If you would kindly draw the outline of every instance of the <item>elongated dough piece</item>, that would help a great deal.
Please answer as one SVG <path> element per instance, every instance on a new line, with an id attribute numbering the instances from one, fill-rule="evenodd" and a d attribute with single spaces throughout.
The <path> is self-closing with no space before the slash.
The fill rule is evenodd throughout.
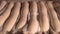
<path id="1" fill-rule="evenodd" d="M 4 34 L 6 34 L 7 30 L 9 33 L 16 22 L 17 19 L 19 14 L 21 5 L 20 2 L 16 2 L 16 3 L 12 11 L 9 19 L 7 20 L 3 30 Z M 11 2 L 13 3 L 9 2 L 13 5 L 15 3 Z"/>
<path id="2" fill-rule="evenodd" d="M 48 7 L 50 11 L 49 10 L 51 17 L 50 15 L 51 19 L 51 23 L 54 30 L 54 31 L 59 32 L 60 32 L 60 22 L 57 15 L 56 11 L 54 9 L 52 2 L 48 2 L 47 5 L 48 3 Z"/>
<path id="3" fill-rule="evenodd" d="M 58 34 L 58 32 L 55 32 L 51 27 L 50 25 L 50 34 Z"/>
<path id="4" fill-rule="evenodd" d="M 22 32 L 23 30 L 23 34 L 28 34 L 27 29 L 28 24 L 27 24 L 23 27 Z"/>
<path id="5" fill-rule="evenodd" d="M 6 5 L 0 12 L 0 16 L 4 13 L 8 5 Z"/>
<path id="6" fill-rule="evenodd" d="M 10 3 L 5 11 L 0 17 L 0 27 L 1 27 L 9 16 L 12 8 L 13 7 L 13 3 Z"/>
<path id="7" fill-rule="evenodd" d="M 21 13 L 21 17 L 19 21 L 19 22 L 16 27 L 17 30 L 20 29 L 26 24 L 28 12 L 29 10 L 29 6 L 28 2 L 24 2 L 22 6 L 21 12 L 22 14 Z"/>
<path id="8" fill-rule="evenodd" d="M 30 19 L 27 31 L 28 31 L 29 34 L 34 34 L 38 31 L 39 25 L 38 21 L 37 20 L 37 13 L 38 15 L 37 10 L 37 3 L 35 2 L 31 2 L 30 5 Z"/>
<path id="9" fill-rule="evenodd" d="M 0 10 L 2 10 L 5 6 L 7 3 L 6 1 L 2 1 L 0 5 Z"/>
<path id="10" fill-rule="evenodd" d="M 47 32 L 49 29 L 49 20 L 48 16 L 47 9 L 44 2 L 42 1 L 40 2 L 41 8 L 41 16 L 42 14 L 41 18 L 42 16 L 41 21 L 42 21 L 41 23 L 42 25 L 41 24 L 42 28 L 41 26 L 42 32 Z"/>

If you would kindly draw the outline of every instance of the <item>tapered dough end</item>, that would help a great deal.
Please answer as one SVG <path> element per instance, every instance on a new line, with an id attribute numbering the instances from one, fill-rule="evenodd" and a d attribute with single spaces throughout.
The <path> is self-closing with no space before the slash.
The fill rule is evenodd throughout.
<path id="1" fill-rule="evenodd" d="M 7 1 L 2 1 L 1 3 L 5 5 L 7 4 Z"/>
<path id="2" fill-rule="evenodd" d="M 49 30 L 49 27 L 46 28 L 41 31 L 46 32 Z"/>
<path id="3" fill-rule="evenodd" d="M 23 34 L 28 34 L 28 31 L 23 31 Z"/>
<path id="4" fill-rule="evenodd" d="M 7 1 L 2 1 L 0 5 L 0 10 L 4 8 L 7 3 Z"/>
<path id="5" fill-rule="evenodd" d="M 47 32 L 49 29 L 49 24 L 48 26 L 44 26 L 42 29 L 43 32 Z"/>
<path id="6" fill-rule="evenodd" d="M 38 30 L 37 32 L 39 32 L 37 33 L 41 32 L 41 27 L 39 25 Z"/>
<path id="7" fill-rule="evenodd" d="M 60 32 L 60 28 L 58 28 L 54 31 L 59 32 Z"/>
<path id="8" fill-rule="evenodd" d="M 47 6 L 51 6 L 47 8 L 53 8 L 53 3 L 54 2 L 50 1 L 46 3 L 49 5 Z"/>
<path id="9" fill-rule="evenodd" d="M 35 22 L 30 26 L 28 28 L 28 33 L 36 33 L 38 31 L 39 25 L 36 21 L 36 24 Z"/>
<path id="10" fill-rule="evenodd" d="M 54 31 L 56 32 L 60 32 L 60 22 L 56 22 L 58 23 L 55 25 Z"/>
<path id="11" fill-rule="evenodd" d="M 31 34 L 36 34 L 34 33 L 28 33 Z"/>

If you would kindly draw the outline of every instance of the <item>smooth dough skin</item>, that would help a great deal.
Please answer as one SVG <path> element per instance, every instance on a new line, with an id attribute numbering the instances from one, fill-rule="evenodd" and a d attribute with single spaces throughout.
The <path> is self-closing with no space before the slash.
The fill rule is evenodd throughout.
<path id="1" fill-rule="evenodd" d="M 49 10 L 51 19 L 51 24 L 54 29 L 54 31 L 59 32 L 60 32 L 60 22 L 57 15 L 56 11 L 54 10 L 52 2 L 48 2 L 47 5 L 48 3 L 48 7 L 50 11 Z"/>
<path id="2" fill-rule="evenodd" d="M 10 3 L 4 13 L 0 16 L 0 27 L 3 26 L 4 23 L 9 16 L 12 8 L 14 6 L 11 4 Z"/>
<path id="3" fill-rule="evenodd" d="M 30 19 L 28 29 L 27 29 L 29 34 L 35 34 L 38 30 L 39 25 L 37 19 L 37 13 L 38 15 L 37 10 L 37 3 L 35 2 L 31 2 L 30 5 Z"/>
<path id="4" fill-rule="evenodd" d="M 42 26 L 42 28 L 41 26 L 42 32 L 47 32 L 49 29 L 49 19 L 48 15 L 47 8 L 44 2 L 42 1 L 40 2 L 41 8 L 41 16 L 42 14 L 41 18 L 42 17 L 41 19 L 42 23 L 41 21 Z"/>
<path id="5" fill-rule="evenodd" d="M 21 17 L 18 24 L 17 23 L 16 29 L 18 30 L 22 28 L 24 26 L 25 26 L 27 20 L 27 16 L 29 11 L 29 6 L 28 2 L 23 2 L 22 5 L 21 13 Z"/>
<path id="6" fill-rule="evenodd" d="M 21 5 L 20 2 L 16 2 L 16 3 L 11 13 L 10 17 L 7 21 L 5 25 L 3 30 L 4 34 L 6 34 L 7 30 L 9 33 L 16 22 L 17 19 L 19 14 Z M 15 2 L 10 2 L 10 6 L 11 4 L 13 7 L 14 3 Z"/>
<path id="7" fill-rule="evenodd" d="M 0 10 L 2 10 L 5 6 L 7 3 L 6 1 L 2 1 L 0 5 Z"/>

